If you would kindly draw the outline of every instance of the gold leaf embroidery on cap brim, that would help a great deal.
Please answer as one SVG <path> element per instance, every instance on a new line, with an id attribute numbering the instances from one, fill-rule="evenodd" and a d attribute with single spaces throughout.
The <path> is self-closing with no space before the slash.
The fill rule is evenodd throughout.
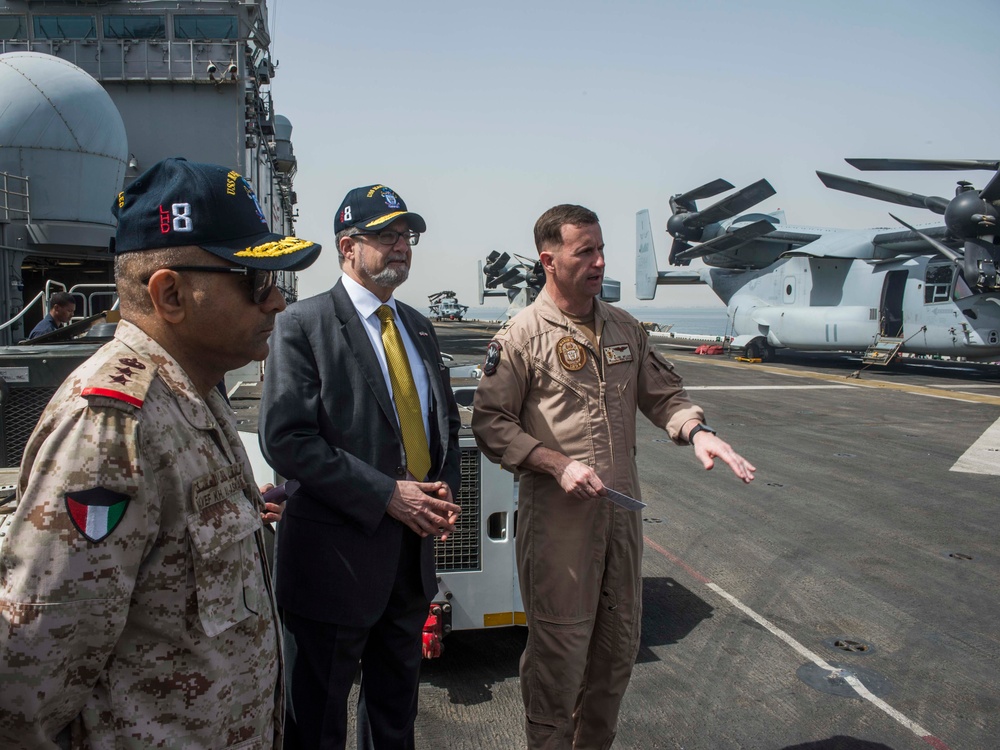
<path id="1" fill-rule="evenodd" d="M 314 245 L 312 241 L 301 240 L 295 237 L 287 237 L 281 240 L 267 243 L 254 247 L 248 248 L 235 254 L 236 257 L 251 257 L 255 258 L 270 257 L 276 257 L 300 251 Z"/>
<path id="2" fill-rule="evenodd" d="M 386 215 L 378 219 L 374 220 L 370 222 L 365 225 L 366 228 L 375 226 L 380 225 L 398 216 L 403 215 L 408 212 L 402 211 L 398 211 Z"/>

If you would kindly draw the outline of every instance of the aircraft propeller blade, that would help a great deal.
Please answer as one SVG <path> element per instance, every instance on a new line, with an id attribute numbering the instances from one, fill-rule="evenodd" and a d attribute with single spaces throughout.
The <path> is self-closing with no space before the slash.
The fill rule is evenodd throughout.
<path id="1" fill-rule="evenodd" d="M 691 248 L 691 244 L 679 239 L 674 239 L 668 256 L 668 263 L 671 265 L 689 265 L 690 260 L 685 261 L 680 259 L 680 256 L 685 252 Z"/>
<path id="2" fill-rule="evenodd" d="M 986 186 L 980 193 L 980 197 L 984 200 L 993 203 L 1000 199 L 1000 171 L 998 171 Z"/>
<path id="3" fill-rule="evenodd" d="M 677 254 L 677 265 L 687 265 L 691 259 L 722 251 L 732 250 L 760 236 L 767 234 L 775 229 L 775 225 L 766 220 L 760 220 L 753 223 L 723 234 Z"/>
<path id="4" fill-rule="evenodd" d="M 484 268 L 484 272 L 486 276 L 491 278 L 500 274 L 504 269 L 510 259 L 510 255 L 505 252 L 500 254 L 496 251 L 492 251 L 488 257 L 489 262 Z"/>
<path id="5" fill-rule="evenodd" d="M 500 285 L 507 287 L 509 284 L 518 283 L 524 280 L 522 272 L 518 266 L 510 269 L 489 283 L 491 288 Z"/>
<path id="6" fill-rule="evenodd" d="M 869 158 L 848 158 L 844 160 L 856 168 L 863 171 L 942 171 L 955 170 L 959 171 L 974 170 L 1000 170 L 1000 161 L 980 160 L 945 160 L 903 159 Z"/>
<path id="7" fill-rule="evenodd" d="M 959 265 L 963 264 L 963 255 L 945 245 L 938 240 L 927 235 L 896 216 L 890 212 L 890 215 L 894 220 L 919 236 L 940 254 Z"/>
<path id="8" fill-rule="evenodd" d="M 686 227 L 701 227 L 730 218 L 774 195 L 776 192 L 766 179 L 762 179 L 742 189 L 707 208 L 684 217 L 683 222 Z"/>
<path id="9" fill-rule="evenodd" d="M 910 207 L 925 208 L 943 216 L 950 200 L 935 196 L 928 196 L 875 184 L 864 181 L 817 171 L 816 173 L 825 186 L 832 189 Z"/>
<path id="10" fill-rule="evenodd" d="M 671 197 L 669 202 L 673 214 L 685 211 L 691 212 L 696 211 L 694 201 L 715 196 L 735 187 L 725 179 L 719 178 L 689 191 Z"/>

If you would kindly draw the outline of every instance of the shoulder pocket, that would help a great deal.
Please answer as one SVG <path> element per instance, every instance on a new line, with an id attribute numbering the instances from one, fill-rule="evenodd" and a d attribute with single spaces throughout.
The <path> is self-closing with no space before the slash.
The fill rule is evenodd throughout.
<path id="1" fill-rule="evenodd" d="M 245 494 L 241 465 L 237 464 L 198 478 L 192 483 L 192 503 L 195 510 L 188 516 L 187 525 L 194 553 L 193 560 L 199 616 L 206 635 L 213 637 L 260 610 L 263 583 L 253 534 L 262 526 L 259 515 Z"/>

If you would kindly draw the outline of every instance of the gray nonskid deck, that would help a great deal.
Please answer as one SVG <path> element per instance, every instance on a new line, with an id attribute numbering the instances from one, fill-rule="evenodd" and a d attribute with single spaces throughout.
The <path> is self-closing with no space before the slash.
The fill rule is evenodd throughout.
<path id="1" fill-rule="evenodd" d="M 1000 680 L 997 617 L 1000 612 L 1000 558 L 994 542 L 998 519 L 995 475 L 963 470 L 962 458 L 974 443 L 988 457 L 1000 412 L 1000 367 L 920 363 L 848 377 L 862 367 L 856 358 L 803 357 L 756 365 L 666 351 L 721 435 L 759 467 L 756 482 L 744 487 L 722 466 L 705 473 L 689 448 L 675 446 L 647 422 L 640 420 L 638 458 L 645 502 L 644 607 L 642 647 L 621 714 L 617 748 L 790 748 L 871 750 L 937 747 L 988 748 L 1000 734 Z M 523 746 L 522 713 L 516 666 L 526 634 L 512 628 L 450 635 L 443 658 L 424 665 L 417 733 L 419 745 L 464 748 Z M 480 359 L 488 334 L 451 324 L 437 327 L 444 351 L 470 349 L 469 358 Z M 831 675 L 817 662 L 845 670 Z M 861 696 L 844 675 L 861 684 Z M 974 465 L 988 472 L 988 459 Z"/>

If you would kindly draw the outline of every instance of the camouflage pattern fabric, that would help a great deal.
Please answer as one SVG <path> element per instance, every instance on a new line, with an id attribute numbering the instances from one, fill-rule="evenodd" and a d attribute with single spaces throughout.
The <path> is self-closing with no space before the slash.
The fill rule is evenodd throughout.
<path id="1" fill-rule="evenodd" d="M 134 748 L 280 748 L 284 708 L 276 609 L 262 550 L 261 498 L 226 403 L 215 390 L 203 401 L 178 363 L 139 329 L 123 321 L 111 341 L 70 376 L 50 402 L 25 449 L 14 512 L 0 516 L 0 745 L 3 749 L 63 747 L 124 750 Z"/>

